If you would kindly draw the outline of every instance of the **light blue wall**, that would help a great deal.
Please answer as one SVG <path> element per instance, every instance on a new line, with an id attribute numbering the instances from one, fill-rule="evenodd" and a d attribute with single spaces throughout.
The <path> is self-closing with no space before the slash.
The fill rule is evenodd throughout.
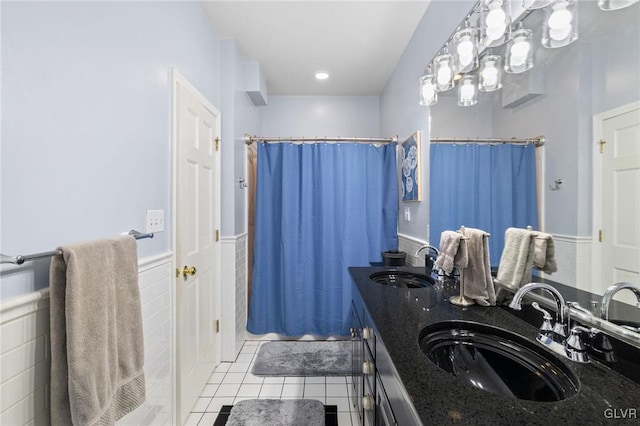
<path id="1" fill-rule="evenodd" d="M 418 106 L 418 80 L 431 58 L 435 56 L 442 44 L 474 5 L 475 1 L 458 1 L 432 0 L 388 82 L 382 94 L 380 102 L 380 113 L 381 133 L 386 134 L 398 134 L 401 141 L 417 130 L 423 131 L 422 156 L 422 188 L 428 188 L 428 161 L 429 115 L 429 107 Z M 423 190 L 423 202 L 400 203 L 399 226 L 399 233 L 424 240 L 428 239 L 429 206 L 427 192 Z M 411 222 L 404 221 L 404 208 L 411 209 Z"/>
<path id="2" fill-rule="evenodd" d="M 198 2 L 1 2 L 2 35 L 2 89 L 1 172 L 2 190 L 0 251 L 12 255 L 47 251 L 66 243 L 112 236 L 133 229 L 145 230 L 146 209 L 165 209 L 165 230 L 153 239 L 139 241 L 139 258 L 170 251 L 171 111 L 171 70 L 173 66 L 220 110 L 224 121 L 227 112 L 221 94 L 221 45 Z M 28 267 L 2 266 L 0 294 L 3 299 L 44 287 L 48 284 L 48 261 L 39 261 Z M 256 115 L 238 94 L 233 107 L 236 120 L 256 129 Z M 238 171 L 226 169 L 222 179 L 222 188 L 232 188 L 233 182 L 228 182 Z M 223 220 L 241 210 L 233 206 L 223 206 Z M 235 150 L 236 144 L 222 147 L 226 152 Z"/>
<path id="3" fill-rule="evenodd" d="M 234 40 L 221 40 L 222 76 L 221 89 L 224 112 L 222 116 L 222 128 L 221 169 L 223 180 L 223 185 L 221 189 L 221 200 L 223 213 L 221 220 L 221 232 L 223 236 L 237 235 L 247 231 L 245 190 L 236 182 L 239 177 L 246 177 L 247 154 L 244 139 L 244 133 L 254 134 L 259 132 L 263 107 L 255 107 L 245 91 L 245 85 L 244 60 Z"/>
<path id="4" fill-rule="evenodd" d="M 331 136 L 354 137 L 391 137 L 394 133 L 380 135 L 379 114 L 379 98 L 374 96 L 275 96 L 269 95 L 269 104 L 262 109 L 262 119 L 261 136 Z"/>

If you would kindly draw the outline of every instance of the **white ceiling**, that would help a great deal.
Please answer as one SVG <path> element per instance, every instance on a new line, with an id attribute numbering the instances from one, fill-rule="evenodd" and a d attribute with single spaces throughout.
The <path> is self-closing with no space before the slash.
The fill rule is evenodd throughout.
<path id="1" fill-rule="evenodd" d="M 218 36 L 224 39 L 234 39 L 246 60 L 258 62 L 267 78 L 269 95 L 341 95 L 376 96 L 380 94 L 429 4 L 429 0 L 362 0 L 356 1 L 334 0 L 315 1 L 307 0 L 272 1 L 222 1 L 200 0 Z M 331 76 L 328 80 L 319 81 L 314 78 L 314 73 L 320 70 L 329 72 Z"/>

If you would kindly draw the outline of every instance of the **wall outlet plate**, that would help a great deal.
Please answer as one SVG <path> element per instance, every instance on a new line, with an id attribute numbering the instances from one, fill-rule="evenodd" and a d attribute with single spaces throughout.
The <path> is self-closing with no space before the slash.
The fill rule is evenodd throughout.
<path id="1" fill-rule="evenodd" d="M 146 231 L 148 233 L 160 232 L 164 231 L 164 210 L 146 210 L 146 224 L 147 222 Z"/>

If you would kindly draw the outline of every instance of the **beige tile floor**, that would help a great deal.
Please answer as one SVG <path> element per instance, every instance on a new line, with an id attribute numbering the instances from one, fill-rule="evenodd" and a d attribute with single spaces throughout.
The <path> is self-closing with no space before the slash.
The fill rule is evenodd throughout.
<path id="1" fill-rule="evenodd" d="M 335 377 L 262 377 L 256 376 L 251 373 L 252 364 L 257 353 L 259 346 L 265 342 L 249 340 L 244 343 L 239 356 L 234 363 L 221 363 L 212 375 L 186 421 L 185 425 L 191 426 L 200 425 L 212 426 L 220 410 L 223 405 L 232 405 L 242 400 L 249 399 L 316 399 L 327 405 L 336 405 L 338 409 L 338 426 L 358 426 L 357 413 L 351 411 L 350 394 L 351 396 L 351 378 L 347 376 Z"/>

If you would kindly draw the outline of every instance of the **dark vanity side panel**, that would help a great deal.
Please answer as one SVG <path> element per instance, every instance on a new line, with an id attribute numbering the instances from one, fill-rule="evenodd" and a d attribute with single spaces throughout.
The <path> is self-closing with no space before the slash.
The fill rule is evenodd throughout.
<path id="1" fill-rule="evenodd" d="M 384 387 L 393 413 L 396 419 L 398 425 L 407 426 L 419 426 L 423 425 L 407 391 L 400 378 L 383 341 L 379 337 L 379 332 L 364 304 L 358 288 L 353 284 L 352 291 L 353 303 L 356 309 L 361 312 L 364 319 L 364 327 L 368 326 L 373 329 L 375 336 L 374 357 L 375 355 L 376 368 Z"/>

